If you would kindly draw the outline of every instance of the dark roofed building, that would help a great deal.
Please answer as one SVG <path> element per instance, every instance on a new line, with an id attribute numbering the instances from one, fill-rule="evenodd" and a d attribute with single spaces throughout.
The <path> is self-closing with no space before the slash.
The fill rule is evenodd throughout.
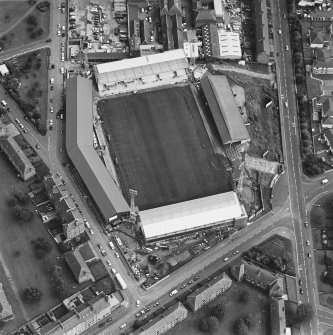
<path id="1" fill-rule="evenodd" d="M 285 303 L 284 299 L 271 298 L 270 303 L 270 311 L 271 331 L 271 335 L 282 335 L 286 334 L 286 328 L 287 330 L 286 321 Z"/>
<path id="2" fill-rule="evenodd" d="M 214 10 L 204 9 L 197 9 L 196 13 L 195 14 L 196 18 L 195 19 L 195 24 L 196 28 L 198 28 L 205 24 L 215 24 L 216 22 L 216 18 Z"/>
<path id="3" fill-rule="evenodd" d="M 85 262 L 81 254 L 80 253 L 79 249 L 75 249 L 74 251 L 70 251 L 65 253 L 65 259 L 75 278 L 79 284 L 81 284 L 90 280 L 94 283 L 95 280 L 89 268 Z"/>
<path id="4" fill-rule="evenodd" d="M 244 280 L 249 283 L 258 287 L 266 291 L 269 291 L 276 281 L 278 277 L 269 271 L 266 270 L 247 262 L 243 261 L 238 264 L 231 267 L 231 274 L 238 282 Z"/>
<path id="5" fill-rule="evenodd" d="M 203 24 L 201 28 L 202 32 L 203 44 L 203 48 L 204 54 L 207 59 L 213 58 L 217 58 L 220 56 L 219 47 L 219 40 L 217 28 L 216 24 Z"/>
<path id="6" fill-rule="evenodd" d="M 181 322 L 188 317 L 188 311 L 179 301 L 178 303 L 172 306 L 161 314 L 155 317 L 152 321 L 141 327 L 132 333 L 132 335 L 158 335 L 162 334 L 166 332 L 177 324 Z"/>
<path id="7" fill-rule="evenodd" d="M 12 164 L 23 180 L 27 180 L 32 177 L 36 174 L 35 168 L 34 167 L 27 157 L 18 144 L 15 139 L 16 136 L 20 135 L 20 133 L 17 129 L 13 123 L 4 124 L 0 121 L 0 146 L 2 150 L 6 155 L 8 159 Z"/>
<path id="8" fill-rule="evenodd" d="M 313 48 L 323 48 L 324 44 L 324 38 L 323 31 L 320 29 L 313 29 L 315 30 L 311 30 L 309 36 L 310 34 L 310 47 Z"/>
<path id="9" fill-rule="evenodd" d="M 267 10 L 268 10 L 267 5 L 267 0 L 254 0 L 253 6 L 254 4 L 255 22 L 255 26 L 256 54 L 257 62 L 262 63 L 269 63 L 270 54 L 269 33 L 269 28 L 270 20 L 268 19 Z"/>
<path id="10" fill-rule="evenodd" d="M 242 143 L 250 140 L 250 137 L 236 101 L 227 79 L 226 76 L 220 75 L 207 75 L 201 79 L 201 85 L 211 112 L 222 140 L 223 144 L 228 144 L 241 142 Z"/>
<path id="11" fill-rule="evenodd" d="M 141 44 L 149 44 L 150 40 L 150 25 L 148 21 L 143 19 L 139 21 L 139 35 L 141 39 Z"/>
<path id="12" fill-rule="evenodd" d="M 62 179 L 58 174 L 54 173 L 54 174 L 44 177 L 43 181 L 45 188 L 50 200 L 54 205 L 61 222 L 64 234 L 67 240 L 74 238 L 82 234 L 85 230 L 83 219 L 72 199 L 69 195 L 68 191 L 64 185 Z"/>
<path id="13" fill-rule="evenodd" d="M 93 126 L 92 103 L 92 81 L 78 76 L 67 80 L 66 111 L 66 148 L 69 156 L 88 189 L 92 197 L 99 208 L 106 221 L 108 221 L 117 214 L 129 212 L 129 207 L 120 190 L 93 147 Z"/>

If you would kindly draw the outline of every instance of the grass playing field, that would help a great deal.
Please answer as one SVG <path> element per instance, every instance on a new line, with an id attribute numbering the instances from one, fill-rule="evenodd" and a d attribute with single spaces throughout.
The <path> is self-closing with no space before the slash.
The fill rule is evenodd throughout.
<path id="1" fill-rule="evenodd" d="M 112 156 L 117 158 L 118 163 L 117 170 L 120 181 L 125 196 L 128 200 L 128 188 L 137 190 L 136 204 L 143 210 L 198 198 L 232 190 L 230 175 L 218 161 L 211 145 L 195 101 L 189 86 L 183 86 L 104 100 L 100 102 L 98 107 L 102 118 L 105 133 L 111 137 L 110 148 Z"/>

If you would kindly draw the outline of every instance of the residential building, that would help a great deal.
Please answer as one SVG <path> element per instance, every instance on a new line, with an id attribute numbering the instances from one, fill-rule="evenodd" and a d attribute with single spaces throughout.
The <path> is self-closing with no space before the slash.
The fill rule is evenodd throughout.
<path id="1" fill-rule="evenodd" d="M 250 141 L 250 137 L 244 121 L 242 117 L 240 108 L 238 106 L 226 76 L 220 75 L 206 75 L 201 80 L 201 85 L 208 105 L 215 122 L 223 144 L 242 143 Z"/>
<path id="2" fill-rule="evenodd" d="M 311 30 L 309 35 L 310 39 L 310 47 L 313 48 L 323 48 L 324 46 L 324 38 L 323 31 L 320 29 L 313 29 L 315 30 Z"/>
<path id="3" fill-rule="evenodd" d="M 182 321 L 188 317 L 188 311 L 180 302 L 170 307 L 168 310 L 167 310 L 161 314 L 155 317 L 152 321 L 141 327 L 132 333 L 132 335 L 160 335 L 166 332 Z"/>
<path id="4" fill-rule="evenodd" d="M 45 188 L 50 200 L 53 204 L 60 219 L 66 240 L 69 240 L 78 236 L 82 234 L 85 230 L 83 219 L 78 209 L 63 183 L 62 178 L 56 173 L 52 173 L 54 174 L 44 177 L 43 181 Z"/>
<path id="5" fill-rule="evenodd" d="M 285 300 L 283 299 L 271 298 L 270 301 L 270 311 L 271 335 L 283 335 L 287 334 L 286 316 L 285 307 Z"/>
<path id="6" fill-rule="evenodd" d="M 255 14 L 255 30 L 256 52 L 256 58 L 257 62 L 266 64 L 269 62 L 271 54 L 270 48 L 269 33 L 269 25 L 273 23 L 271 21 L 268 17 L 268 9 L 267 4 L 269 3 L 265 0 L 253 0 L 253 11 Z"/>
<path id="7" fill-rule="evenodd" d="M 329 61 L 325 62 L 319 61 L 314 61 L 312 69 L 313 74 L 333 74 L 333 62 Z"/>
<path id="8" fill-rule="evenodd" d="M 75 278 L 79 284 L 83 283 L 90 280 L 94 282 L 95 280 L 88 266 L 88 264 L 95 260 L 99 259 L 92 246 L 90 241 L 89 241 L 77 247 L 73 250 L 65 253 L 65 259 Z"/>
<path id="9" fill-rule="evenodd" d="M 183 36 L 182 19 L 181 0 L 160 0 L 160 13 L 161 21 L 162 37 L 162 41 L 163 47 L 165 51 L 170 50 L 183 48 L 184 38 Z"/>
<path id="10" fill-rule="evenodd" d="M 35 176 L 36 172 L 34 167 L 26 155 L 23 151 L 18 144 L 15 139 L 16 136 L 20 135 L 20 133 L 17 129 L 14 124 L 10 123 L 8 124 L 4 124 L 0 122 L 0 147 L 14 167 L 20 176 L 23 180 L 27 180 L 34 176 Z"/>
<path id="11" fill-rule="evenodd" d="M 208 303 L 216 298 L 216 297 L 230 288 L 232 284 L 232 281 L 227 274 L 223 272 L 223 273 L 218 276 L 214 278 L 209 282 L 205 284 L 201 287 L 192 293 L 187 297 L 187 304 L 193 311 L 197 311 L 203 307 Z"/>
<path id="12" fill-rule="evenodd" d="M 9 73 L 9 71 L 6 65 L 5 64 L 1 64 L 0 67 L 0 75 L 3 76 L 8 75 Z"/>
<path id="13" fill-rule="evenodd" d="M 269 271 L 261 268 L 245 261 L 241 261 L 240 263 L 231 267 L 231 273 L 237 282 L 244 280 L 249 283 L 253 285 L 266 291 L 269 291 L 276 281 L 278 277 Z"/>
<path id="14" fill-rule="evenodd" d="M 8 301 L 5 293 L 3 289 L 3 285 L 4 284 L 0 283 L 0 320 L 4 322 L 6 322 L 13 319 L 14 318 L 14 314 L 13 313 L 12 308 Z"/>
<path id="15" fill-rule="evenodd" d="M 68 310 L 66 314 L 58 319 L 54 319 L 38 328 L 33 329 L 39 335 L 78 335 L 82 333 L 111 314 L 114 309 L 119 306 L 119 300 L 113 295 L 108 296 L 103 293 L 101 293 L 87 301 L 84 301 L 80 298 L 73 298 L 69 307 L 68 300 L 66 303 Z M 34 326 L 38 326 L 38 324 L 34 322 Z M 48 321 L 45 317 L 43 321 Z"/>
<path id="16" fill-rule="evenodd" d="M 333 97 L 329 96 L 321 96 L 319 100 L 319 102 L 317 102 L 317 107 L 319 111 L 320 121 L 321 119 L 321 124 L 323 128 L 332 128 L 333 126 Z"/>

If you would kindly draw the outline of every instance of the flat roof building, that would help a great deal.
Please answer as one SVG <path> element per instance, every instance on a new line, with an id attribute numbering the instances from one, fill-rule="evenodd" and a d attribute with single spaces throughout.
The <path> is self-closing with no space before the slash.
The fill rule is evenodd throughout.
<path id="1" fill-rule="evenodd" d="M 92 81 L 79 76 L 67 79 L 66 114 L 66 147 L 68 155 L 73 163 L 106 221 L 108 221 L 117 214 L 129 212 L 129 206 L 115 182 L 98 155 L 93 146 L 93 124 L 92 101 Z"/>
<path id="2" fill-rule="evenodd" d="M 247 220 L 247 215 L 245 210 L 238 200 L 237 195 L 233 192 L 228 192 L 215 195 L 165 206 L 151 209 L 139 212 L 144 235 L 147 241 L 151 241 L 170 237 L 177 234 L 183 233 L 218 225 L 229 222 L 235 222 L 242 226 Z"/>
<path id="3" fill-rule="evenodd" d="M 223 272 L 223 273 L 217 276 L 207 283 L 192 293 L 187 297 L 187 303 L 192 310 L 196 311 L 202 308 L 208 303 L 216 298 L 216 297 L 230 288 L 232 284 L 232 280 L 230 278 L 227 274 Z"/>
<path id="4" fill-rule="evenodd" d="M 242 57 L 242 51 L 241 49 L 239 33 L 235 32 L 227 31 L 220 29 L 218 29 L 217 32 L 218 36 L 219 54 L 219 58 L 224 59 L 241 59 Z"/>
<path id="5" fill-rule="evenodd" d="M 211 112 L 215 122 L 223 144 L 228 144 L 241 142 L 241 143 L 249 141 L 250 137 L 241 114 L 233 93 L 231 89 L 226 76 L 220 75 L 207 75 L 201 79 L 201 85 Z"/>
<path id="6" fill-rule="evenodd" d="M 0 283 L 0 321 L 6 322 L 13 319 L 14 317 L 14 316 L 11 305 L 9 303 L 5 293 L 3 289 L 3 285 L 4 284 Z"/>

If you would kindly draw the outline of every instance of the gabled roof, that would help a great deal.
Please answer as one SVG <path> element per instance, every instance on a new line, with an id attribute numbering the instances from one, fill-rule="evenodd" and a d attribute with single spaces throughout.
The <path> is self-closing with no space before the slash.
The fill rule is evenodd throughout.
<path id="1" fill-rule="evenodd" d="M 199 9 L 197 10 L 196 19 L 196 27 L 201 27 L 203 24 L 216 23 L 216 18 L 214 10 Z"/>
<path id="2" fill-rule="evenodd" d="M 286 334 L 286 322 L 285 307 L 285 303 L 284 299 L 280 299 L 272 298 L 270 304 L 270 316 L 271 316 L 270 320 L 271 326 L 271 335 L 281 335 Z"/>
<path id="3" fill-rule="evenodd" d="M 333 97 L 327 96 L 321 100 L 322 102 L 322 116 L 324 117 L 333 116 Z"/>
<path id="4" fill-rule="evenodd" d="M 139 29 L 141 41 L 141 43 L 147 42 L 147 43 L 149 42 L 150 34 L 150 26 L 149 22 L 143 19 L 139 21 Z"/>
<path id="5" fill-rule="evenodd" d="M 204 301 L 216 292 L 227 287 L 231 287 L 232 281 L 227 274 L 223 272 L 223 273 L 218 276 L 207 283 L 192 293 L 187 297 L 187 301 L 189 305 L 194 307 L 198 302 L 201 306 L 203 301 Z"/>
<path id="6" fill-rule="evenodd" d="M 322 30 L 312 30 L 310 33 L 310 44 L 323 44 L 324 42 L 324 38 Z"/>
<path id="7" fill-rule="evenodd" d="M 178 303 L 172 306 L 167 310 L 161 314 L 155 317 L 152 321 L 141 327 L 132 333 L 132 335 L 156 335 L 162 329 L 167 329 L 171 324 L 175 324 L 178 319 L 183 319 L 187 317 L 188 311 L 179 301 Z"/>
<path id="8" fill-rule="evenodd" d="M 66 148 L 68 154 L 104 217 L 107 220 L 118 213 L 129 212 L 129 207 L 118 187 L 93 147 L 93 126 L 92 103 L 92 81 L 78 76 L 67 79 L 66 114 Z"/>
<path id="9" fill-rule="evenodd" d="M 232 91 L 229 84 L 226 76 L 220 75 L 207 75 L 201 79 L 202 88 L 219 132 L 223 144 L 228 144 L 251 139 L 250 137 Z"/>
<path id="10" fill-rule="evenodd" d="M 70 251 L 65 253 L 65 257 L 66 261 L 72 272 L 77 281 L 80 283 L 83 281 L 86 281 L 90 279 L 93 280 L 93 276 L 89 268 L 86 264 L 82 256 L 79 251 L 79 249 L 75 249 L 74 251 Z"/>
<path id="11" fill-rule="evenodd" d="M 218 57 L 220 56 L 219 49 L 219 45 L 218 40 L 219 40 L 217 28 L 216 24 L 203 24 L 201 28 L 202 32 L 203 44 L 204 53 L 206 57 Z"/>

